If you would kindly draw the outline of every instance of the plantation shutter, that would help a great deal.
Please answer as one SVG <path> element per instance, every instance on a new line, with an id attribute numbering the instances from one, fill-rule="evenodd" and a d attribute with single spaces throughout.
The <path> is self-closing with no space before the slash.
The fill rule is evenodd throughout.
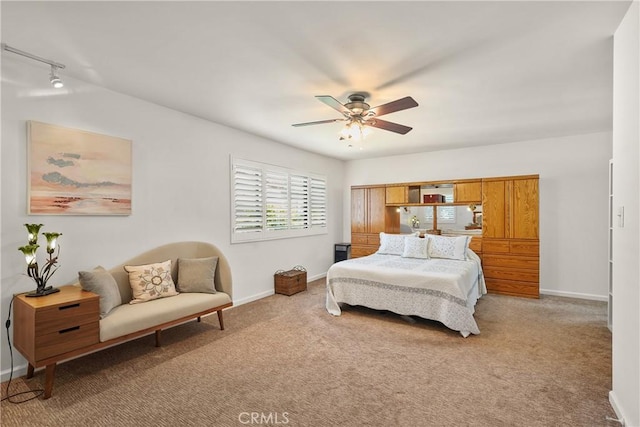
<path id="1" fill-rule="evenodd" d="M 456 206 L 438 206 L 437 209 L 438 221 L 441 221 L 445 223 L 454 223 L 456 220 Z M 433 221 L 433 209 L 427 209 L 425 213 L 425 219 L 428 223 Z M 445 195 L 445 203 L 453 203 L 453 195 Z"/>
<path id="2" fill-rule="evenodd" d="M 290 177 L 290 199 L 291 203 L 290 218 L 291 219 L 290 224 L 292 229 L 303 229 L 309 227 L 309 192 L 309 179 L 307 176 L 291 174 Z"/>
<path id="3" fill-rule="evenodd" d="M 455 222 L 456 218 L 456 206 L 439 206 L 438 209 L 438 219 L 447 222 Z M 445 195 L 445 203 L 453 203 L 453 195 Z"/>
<path id="4" fill-rule="evenodd" d="M 268 170 L 265 173 L 265 203 L 266 231 L 283 230 L 288 228 L 289 218 L 289 201 L 288 174 L 284 172 L 279 172 Z"/>
<path id="5" fill-rule="evenodd" d="M 257 162 L 231 158 L 231 242 L 236 243 L 323 234 L 327 234 L 327 208 L 326 177 Z"/>
<path id="6" fill-rule="evenodd" d="M 326 192 L 326 180 L 321 178 L 313 177 L 311 178 L 310 193 L 311 219 L 311 227 L 327 227 L 327 215 Z"/>
<path id="7" fill-rule="evenodd" d="M 235 164 L 233 170 L 234 198 L 234 232 L 240 233 L 257 232 L 263 231 L 263 211 L 262 188 L 262 173 L 261 169 L 255 168 L 240 164 Z"/>

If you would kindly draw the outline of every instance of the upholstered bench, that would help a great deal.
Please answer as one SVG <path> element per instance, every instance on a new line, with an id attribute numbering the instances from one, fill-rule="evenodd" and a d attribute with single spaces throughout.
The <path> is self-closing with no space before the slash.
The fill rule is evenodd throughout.
<path id="1" fill-rule="evenodd" d="M 201 242 L 179 242 L 165 245 L 144 253 L 109 270 L 99 269 L 79 272 L 80 280 L 57 294 L 51 308 L 64 312 L 65 319 L 78 322 L 78 326 L 65 325 L 60 334 L 65 336 L 64 341 L 53 346 L 48 342 L 42 345 L 58 349 L 54 352 L 30 351 L 39 342 L 15 342 L 29 362 L 27 373 L 28 378 L 32 377 L 35 368 L 46 366 L 44 399 L 51 397 L 56 363 L 92 352 L 152 333 L 156 335 L 156 346 L 160 346 L 160 334 L 162 330 L 216 312 L 220 323 L 220 330 L 224 329 L 222 310 L 232 306 L 232 281 L 230 268 L 227 260 L 220 250 L 212 244 Z M 159 264 L 171 267 L 160 271 L 165 280 L 173 281 L 174 290 L 167 288 L 170 293 L 158 298 L 152 286 L 158 277 L 155 272 L 148 277 L 152 296 L 136 294 L 136 279 L 151 271 L 145 266 Z M 74 334 L 78 334 L 78 339 L 73 339 Z"/>

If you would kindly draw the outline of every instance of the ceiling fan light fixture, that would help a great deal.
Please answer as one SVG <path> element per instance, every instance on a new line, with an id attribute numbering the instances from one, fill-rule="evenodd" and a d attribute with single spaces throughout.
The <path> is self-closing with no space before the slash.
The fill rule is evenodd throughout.
<path id="1" fill-rule="evenodd" d="M 363 123 L 357 120 L 351 120 L 340 130 L 339 135 L 339 140 L 357 140 L 361 141 L 372 132 L 366 127 Z"/>
<path id="2" fill-rule="evenodd" d="M 404 125 L 380 119 L 377 117 L 419 106 L 417 102 L 409 96 L 372 108 L 365 102 L 366 94 L 358 93 L 348 96 L 349 102 L 344 105 L 333 97 L 328 95 L 322 95 L 316 96 L 317 99 L 342 114 L 342 118 L 292 124 L 296 127 L 327 123 L 342 122 L 346 122 L 345 126 L 338 132 L 339 140 L 352 140 L 357 139 L 361 141 L 371 133 L 371 126 L 380 129 L 404 135 L 413 129 Z"/>

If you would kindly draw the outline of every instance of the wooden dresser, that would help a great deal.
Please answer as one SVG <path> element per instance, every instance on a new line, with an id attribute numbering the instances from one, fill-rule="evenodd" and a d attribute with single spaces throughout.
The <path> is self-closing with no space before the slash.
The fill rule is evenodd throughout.
<path id="1" fill-rule="evenodd" d="M 539 204 L 538 175 L 519 176 L 483 179 L 482 187 L 483 225 L 483 266 L 487 287 L 490 292 L 539 298 Z"/>
<path id="2" fill-rule="evenodd" d="M 15 295 L 14 308 L 14 318 L 13 339 L 16 349 L 22 353 L 29 363 L 28 367 L 27 378 L 31 378 L 35 368 L 46 366 L 45 389 L 44 399 L 49 398 L 51 394 L 56 363 L 61 360 L 74 356 L 74 351 L 99 343 L 99 296 L 75 286 L 61 286 L 60 292 L 41 297 L 27 297 L 23 294 Z"/>
<path id="3" fill-rule="evenodd" d="M 385 186 L 364 186 L 362 187 L 352 187 L 351 192 L 351 256 L 355 258 L 372 254 L 378 250 L 380 244 L 379 235 L 380 232 L 399 233 L 399 216 L 396 211 L 397 207 L 390 207 L 386 206 L 386 197 L 387 191 Z"/>

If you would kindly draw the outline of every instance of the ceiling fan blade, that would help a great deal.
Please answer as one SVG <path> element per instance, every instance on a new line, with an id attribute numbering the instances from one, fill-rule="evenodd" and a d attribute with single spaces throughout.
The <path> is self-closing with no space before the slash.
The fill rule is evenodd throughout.
<path id="1" fill-rule="evenodd" d="M 365 122 L 366 125 L 397 133 L 404 135 L 413 129 L 410 127 L 395 123 L 375 118 Z"/>
<path id="2" fill-rule="evenodd" d="M 328 119 L 330 120 L 325 120 L 319 121 L 300 123 L 294 124 L 291 126 L 298 127 L 312 125 L 320 124 L 337 122 L 341 121 L 345 121 L 345 119 Z"/>
<path id="3" fill-rule="evenodd" d="M 377 117 L 387 114 L 411 108 L 418 106 L 418 104 L 412 97 L 408 96 L 407 97 L 378 106 L 370 109 L 369 112 L 373 112 Z"/>
<path id="4" fill-rule="evenodd" d="M 337 100 L 331 96 L 324 95 L 322 96 L 316 96 L 317 99 L 336 110 L 345 115 L 348 116 L 351 114 L 351 110 L 347 108 Z"/>

